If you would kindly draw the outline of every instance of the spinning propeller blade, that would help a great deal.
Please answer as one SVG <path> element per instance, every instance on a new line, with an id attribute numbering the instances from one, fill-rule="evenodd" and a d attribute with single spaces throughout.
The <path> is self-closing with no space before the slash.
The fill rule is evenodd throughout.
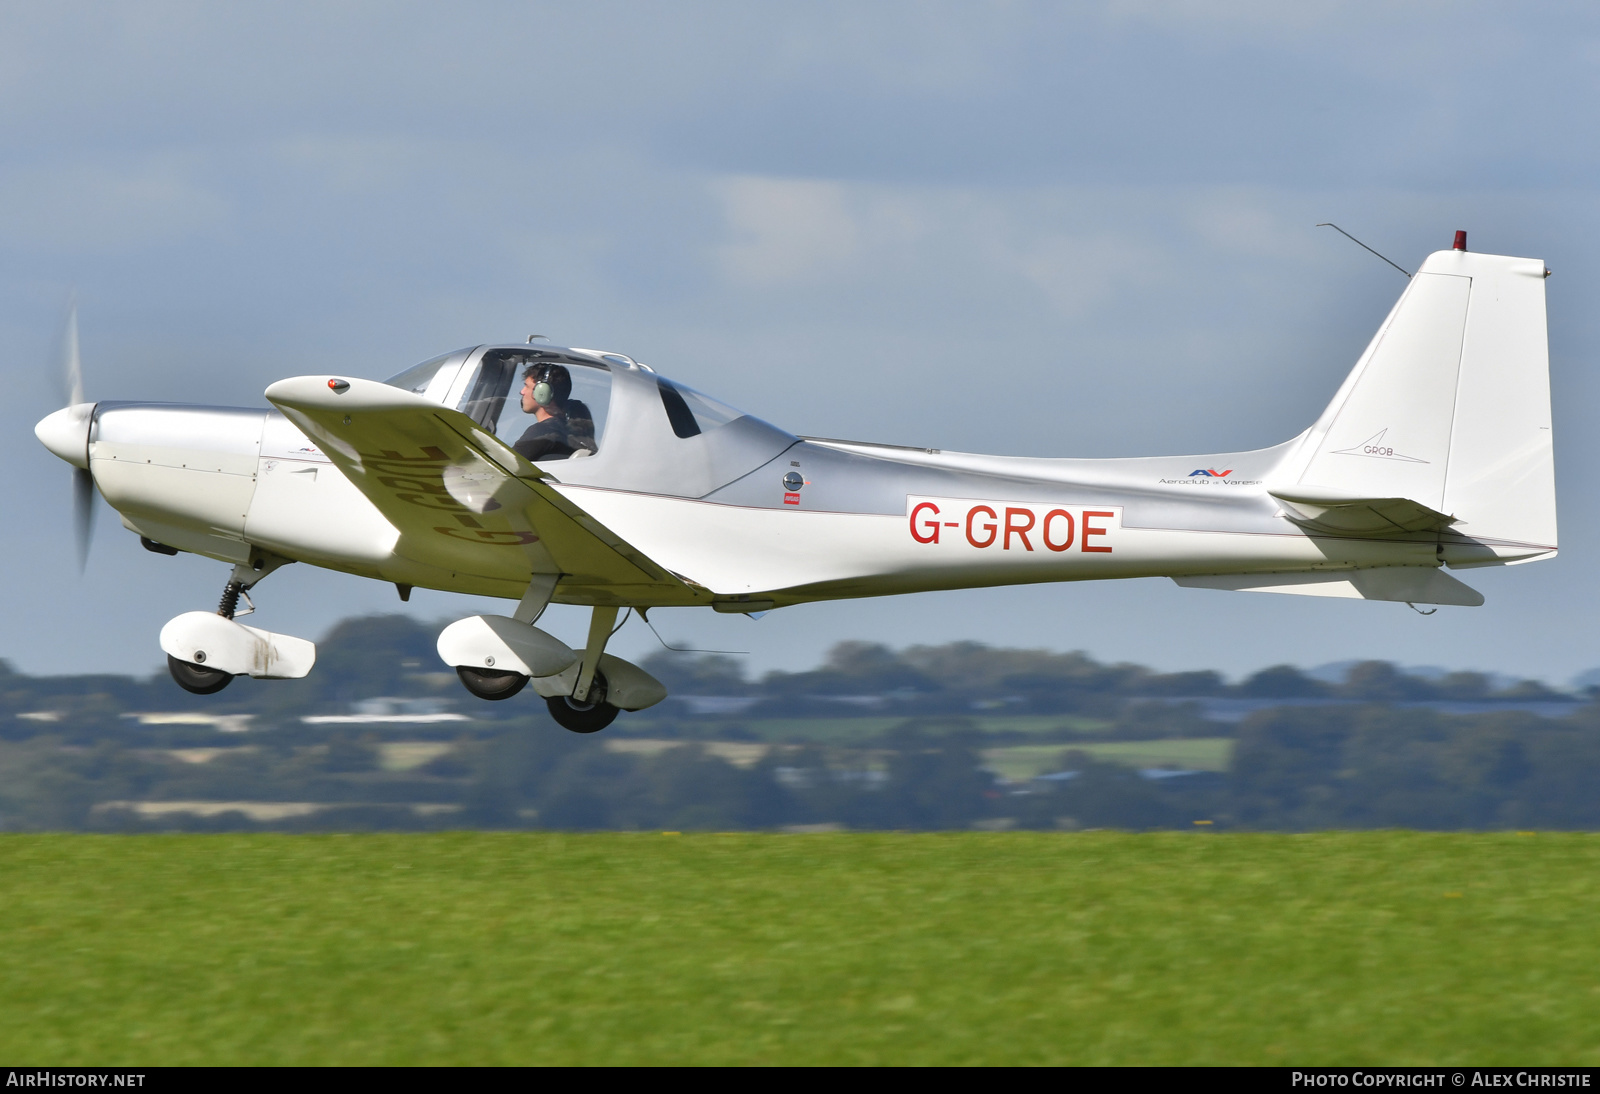
<path id="1" fill-rule="evenodd" d="M 62 365 L 61 376 L 63 396 L 67 407 L 84 403 L 84 395 L 79 347 L 76 298 L 74 291 L 70 301 L 68 316 L 63 339 Z"/>
<path id="2" fill-rule="evenodd" d="M 72 472 L 73 478 L 74 529 L 81 574 L 85 571 L 93 530 L 95 507 L 95 485 L 91 472 L 86 469 L 74 468 Z"/>
<path id="3" fill-rule="evenodd" d="M 67 407 L 82 406 L 85 402 L 78 332 L 76 296 L 75 291 L 71 298 L 63 337 L 59 379 Z M 73 508 L 75 540 L 81 573 L 85 570 L 91 542 L 95 509 L 95 483 L 91 472 L 85 467 L 73 467 Z"/>

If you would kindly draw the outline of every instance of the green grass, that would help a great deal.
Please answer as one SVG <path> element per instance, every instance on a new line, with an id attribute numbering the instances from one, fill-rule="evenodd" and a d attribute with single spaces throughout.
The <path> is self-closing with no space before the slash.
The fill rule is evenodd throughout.
<path id="1" fill-rule="evenodd" d="M 1306 835 L 1038 833 L 772 835 L 500 834 L 304 836 L 0 836 L 0 969 L 0 1058 L 34 1065 L 256 1063 L 991 1063 L 1600 1064 L 1600 836 L 1437 835 L 1388 833 Z"/>
<path id="2" fill-rule="evenodd" d="M 1029 745 L 985 749 L 982 754 L 989 767 L 1007 778 L 1026 778 L 1060 769 L 1060 756 L 1069 748 L 1085 751 L 1097 759 L 1137 767 L 1172 767 L 1196 770 L 1224 771 L 1228 769 L 1234 743 L 1234 738 L 1175 738 L 1144 741 L 1075 743 L 1071 744 Z"/>

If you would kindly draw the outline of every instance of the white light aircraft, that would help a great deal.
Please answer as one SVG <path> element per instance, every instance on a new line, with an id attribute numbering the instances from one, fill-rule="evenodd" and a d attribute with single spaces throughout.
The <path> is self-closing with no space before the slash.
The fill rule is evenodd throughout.
<path id="1" fill-rule="evenodd" d="M 1467 252 L 1460 232 L 1454 248 L 1429 255 L 1321 417 L 1297 437 L 1268 449 L 1212 455 L 1124 459 L 1016 458 L 795 436 L 672 381 L 625 355 L 538 343 L 478 346 L 437 357 L 383 382 L 323 374 L 280 380 L 264 392 L 274 410 L 84 400 L 74 334 L 69 340 L 69 404 L 36 425 L 38 439 L 76 470 L 80 543 L 96 488 L 151 552 L 194 552 L 233 566 L 218 611 L 180 614 L 159 635 L 175 681 L 195 693 L 217 692 L 237 675 L 276 679 L 306 676 L 316 659 L 313 643 L 237 623 L 237 603 L 270 572 L 296 561 L 396 584 L 402 600 L 417 586 L 514 600 L 510 614 L 467 617 L 443 630 L 437 650 L 474 696 L 504 700 L 531 682 L 560 726 L 587 733 L 665 698 L 665 688 L 642 669 L 604 651 L 621 610 L 683 605 L 744 614 L 810 601 L 1025 583 L 1168 575 L 1181 586 L 1361 598 L 1424 605 L 1480 605 L 1481 595 L 1444 571 L 1550 558 L 1557 548 L 1543 261 Z M 534 625 L 550 602 L 591 606 L 587 642 L 575 650 Z"/>

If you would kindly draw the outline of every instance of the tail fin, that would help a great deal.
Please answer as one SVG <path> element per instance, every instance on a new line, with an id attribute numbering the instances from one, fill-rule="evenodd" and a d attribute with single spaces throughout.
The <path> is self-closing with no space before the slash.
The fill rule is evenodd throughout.
<path id="1" fill-rule="evenodd" d="M 1542 261 L 1451 250 L 1428 257 L 1333 400 L 1284 467 L 1279 483 L 1353 498 L 1406 499 L 1455 518 L 1450 530 L 1490 547 L 1482 561 L 1528 559 L 1554 551 L 1557 542 L 1544 283 L 1547 272 Z"/>

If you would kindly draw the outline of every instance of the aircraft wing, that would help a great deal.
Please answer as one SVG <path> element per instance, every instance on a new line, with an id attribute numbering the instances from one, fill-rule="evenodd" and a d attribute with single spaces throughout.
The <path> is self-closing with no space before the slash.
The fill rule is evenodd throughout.
<path id="1" fill-rule="evenodd" d="M 588 585 L 604 602 L 695 603 L 710 597 L 650 560 L 552 487 L 550 476 L 462 413 L 376 381 L 297 377 L 274 382 L 264 393 L 401 532 L 395 552 L 417 562 L 458 572 L 523 580 L 535 572 L 564 574 L 558 595 Z"/>
<path id="2" fill-rule="evenodd" d="M 1400 497 L 1362 497 L 1326 488 L 1306 486 L 1269 488 L 1269 494 L 1284 504 L 1288 518 L 1310 530 L 1350 536 L 1384 536 L 1413 532 L 1442 531 L 1457 523 L 1457 519 L 1414 501 Z"/>

